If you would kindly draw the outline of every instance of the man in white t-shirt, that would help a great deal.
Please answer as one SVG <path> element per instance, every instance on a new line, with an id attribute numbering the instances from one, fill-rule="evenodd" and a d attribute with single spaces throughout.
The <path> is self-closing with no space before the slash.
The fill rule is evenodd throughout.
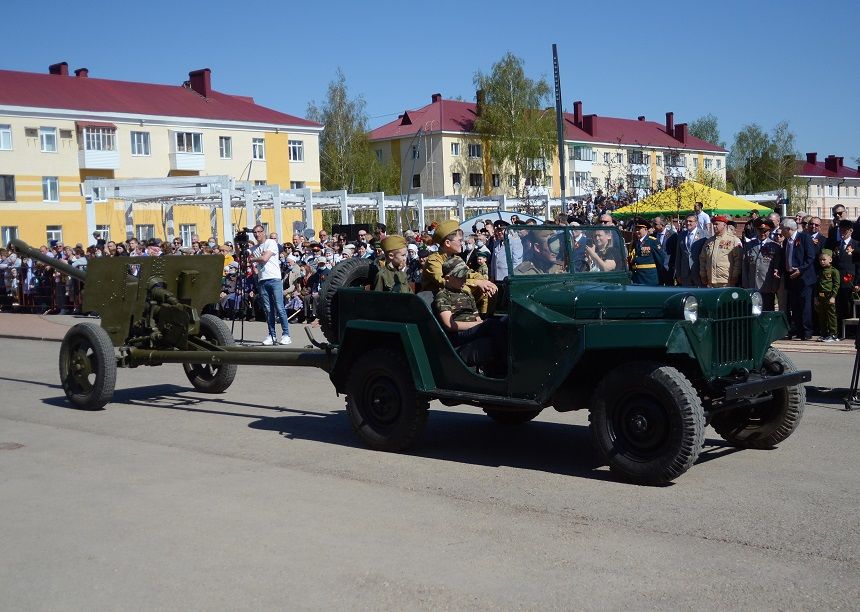
<path id="1" fill-rule="evenodd" d="M 713 227 L 712 225 L 710 216 L 703 211 L 703 206 L 702 202 L 696 202 L 694 206 L 694 214 L 696 215 L 698 228 L 706 237 L 710 237 L 714 235 Z"/>
<path id="2" fill-rule="evenodd" d="M 278 344 L 287 345 L 291 343 L 288 320 L 284 305 L 282 280 L 278 250 L 278 246 L 275 240 L 266 238 L 265 231 L 261 225 L 255 225 L 253 232 L 258 244 L 253 248 L 249 262 L 255 264 L 258 280 L 258 288 L 268 324 L 268 334 L 261 344 L 271 346 L 275 343 L 276 325 L 275 315 L 277 314 L 283 331 Z"/>

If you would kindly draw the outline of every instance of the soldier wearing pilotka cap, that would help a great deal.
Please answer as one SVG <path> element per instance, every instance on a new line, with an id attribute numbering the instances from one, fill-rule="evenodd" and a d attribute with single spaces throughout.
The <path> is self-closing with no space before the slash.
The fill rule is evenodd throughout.
<path id="1" fill-rule="evenodd" d="M 405 239 L 397 235 L 391 235 L 381 240 L 381 247 L 384 253 L 384 261 L 380 263 L 380 268 L 377 274 L 373 289 L 377 291 L 385 291 L 397 293 L 412 293 L 412 291 L 406 271 L 407 263 L 406 256 L 407 248 Z"/>

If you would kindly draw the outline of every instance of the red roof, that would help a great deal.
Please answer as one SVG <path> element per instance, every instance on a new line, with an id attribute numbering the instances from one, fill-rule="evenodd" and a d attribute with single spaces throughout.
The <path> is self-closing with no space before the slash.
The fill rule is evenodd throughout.
<path id="1" fill-rule="evenodd" d="M 308 120 L 279 112 L 253 103 L 250 98 L 211 91 L 209 97 L 204 97 L 192 89 L 178 85 L 165 85 L 71 76 L 0 70 L 0 105 L 77 110 L 81 111 L 186 117 L 201 119 L 273 124 L 319 128 L 319 124 Z"/>
<path id="2" fill-rule="evenodd" d="M 590 115 L 585 118 L 588 123 L 576 125 L 573 113 L 564 113 L 565 140 L 577 142 L 597 142 L 650 147 L 700 150 L 726 152 L 723 148 L 690 135 L 686 135 L 686 144 L 666 132 L 665 125 L 655 122 Z M 370 141 L 409 137 L 422 128 L 427 132 L 450 131 L 459 132 L 473 132 L 477 105 L 473 102 L 446 100 L 440 98 L 421 108 L 407 111 L 397 119 L 373 130 L 369 134 Z M 585 130 L 590 124 L 591 132 Z"/>
<path id="3" fill-rule="evenodd" d="M 807 154 L 807 160 L 796 160 L 795 176 L 807 176 L 831 178 L 860 178 L 860 167 L 853 168 L 843 165 L 843 157 L 829 156 L 823 161 L 816 161 L 816 154 Z"/>

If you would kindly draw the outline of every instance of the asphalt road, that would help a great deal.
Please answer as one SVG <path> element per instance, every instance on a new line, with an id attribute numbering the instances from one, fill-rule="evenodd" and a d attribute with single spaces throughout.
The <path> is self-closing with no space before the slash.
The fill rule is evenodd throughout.
<path id="1" fill-rule="evenodd" d="M 700 462 L 671 486 L 650 489 L 617 482 L 594 460 L 589 443 L 586 414 L 545 412 L 534 422 L 514 430 L 500 427 L 478 411 L 434 405 L 426 435 L 411 455 L 375 453 L 360 446 L 324 372 L 291 368 L 244 367 L 229 392 L 211 397 L 193 391 L 178 365 L 120 371 L 115 401 L 99 413 L 68 409 L 56 379 L 57 343 L 0 339 L 5 364 L 0 375 L 0 595 L 3 610 L 374 609 L 857 609 L 860 601 L 860 412 L 843 413 L 836 392 L 815 389 L 798 432 L 773 451 L 738 451 L 724 445 L 710 429 Z M 845 355 L 794 354 L 799 366 L 814 368 L 816 387 L 846 386 L 852 364 Z"/>

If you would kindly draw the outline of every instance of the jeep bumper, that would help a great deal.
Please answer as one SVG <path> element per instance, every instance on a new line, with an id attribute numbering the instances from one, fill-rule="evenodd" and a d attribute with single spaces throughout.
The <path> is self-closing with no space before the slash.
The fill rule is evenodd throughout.
<path id="1" fill-rule="evenodd" d="M 731 400 L 754 396 L 767 391 L 797 385 L 811 380 L 811 370 L 801 370 L 799 371 L 768 376 L 762 376 L 758 374 L 751 374 L 747 380 L 727 386 L 724 390 L 726 400 Z"/>

